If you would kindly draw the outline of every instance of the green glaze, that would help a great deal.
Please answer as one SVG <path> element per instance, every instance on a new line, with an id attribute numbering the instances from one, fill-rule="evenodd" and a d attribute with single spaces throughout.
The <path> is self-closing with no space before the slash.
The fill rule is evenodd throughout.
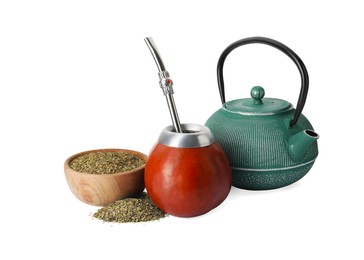
<path id="1" fill-rule="evenodd" d="M 259 86 L 256 86 L 251 89 L 251 98 L 241 99 L 226 102 L 223 107 L 231 112 L 240 113 L 238 114 L 248 115 L 252 114 L 257 115 L 264 115 L 276 113 L 284 111 L 293 107 L 289 102 L 280 99 L 266 98 L 263 99 L 265 92 L 263 88 Z"/>
<path id="2" fill-rule="evenodd" d="M 317 140 L 318 136 L 313 130 L 312 126 L 305 116 L 301 114 L 296 124 L 291 127 L 290 123 L 295 114 L 295 110 L 290 103 L 280 99 L 264 98 L 264 89 L 260 87 L 254 87 L 251 92 L 252 98 L 235 100 L 227 102 L 207 120 L 206 124 L 224 150 L 230 162 L 233 176 L 232 185 L 239 188 L 254 190 L 262 190 L 278 188 L 294 183 L 303 177 L 311 168 L 318 154 Z"/>

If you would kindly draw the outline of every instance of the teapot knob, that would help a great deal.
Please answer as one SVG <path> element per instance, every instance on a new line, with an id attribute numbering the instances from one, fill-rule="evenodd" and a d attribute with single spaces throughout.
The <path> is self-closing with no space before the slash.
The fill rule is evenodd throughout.
<path id="1" fill-rule="evenodd" d="M 259 86 L 256 86 L 252 88 L 250 93 L 251 97 L 255 100 L 256 104 L 261 104 L 263 103 L 262 100 L 263 96 L 264 98 L 265 92 L 265 91 L 263 87 Z"/>

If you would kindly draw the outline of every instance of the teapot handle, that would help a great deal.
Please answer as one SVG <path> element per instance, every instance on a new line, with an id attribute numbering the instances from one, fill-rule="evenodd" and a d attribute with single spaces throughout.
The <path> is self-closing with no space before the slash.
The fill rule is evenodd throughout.
<path id="1" fill-rule="evenodd" d="M 298 68 L 301 76 L 301 88 L 299 97 L 294 116 L 290 124 L 291 127 L 295 125 L 297 122 L 305 104 L 309 86 L 309 80 L 308 73 L 304 64 L 297 54 L 289 48 L 283 44 L 275 40 L 269 38 L 263 37 L 251 37 L 239 40 L 233 43 L 226 48 L 221 55 L 218 62 L 217 69 L 217 74 L 218 84 L 221 100 L 223 105 L 225 102 L 225 95 L 223 75 L 223 66 L 226 58 L 229 53 L 236 48 L 243 45 L 254 43 L 258 43 L 265 44 L 269 45 L 278 49 L 284 53 L 291 58 Z"/>

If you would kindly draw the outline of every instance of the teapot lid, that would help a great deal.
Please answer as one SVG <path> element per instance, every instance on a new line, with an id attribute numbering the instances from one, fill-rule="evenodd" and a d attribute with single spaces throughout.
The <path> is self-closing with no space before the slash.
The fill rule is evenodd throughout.
<path id="1" fill-rule="evenodd" d="M 293 109 L 292 104 L 284 100 L 272 98 L 263 98 L 265 94 L 264 88 L 260 86 L 256 86 L 252 88 L 250 93 L 252 98 L 247 98 L 229 101 L 224 104 L 224 108 L 231 112 L 246 115 L 271 115 L 288 110 Z"/>

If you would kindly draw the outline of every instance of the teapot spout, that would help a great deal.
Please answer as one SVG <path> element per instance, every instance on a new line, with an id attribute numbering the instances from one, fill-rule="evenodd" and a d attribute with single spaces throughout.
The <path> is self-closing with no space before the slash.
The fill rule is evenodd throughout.
<path id="1" fill-rule="evenodd" d="M 306 129 L 291 136 L 288 141 L 289 154 L 293 160 L 298 161 L 302 160 L 305 156 L 311 144 L 312 144 L 318 140 L 319 136 L 316 132 L 312 130 Z"/>

